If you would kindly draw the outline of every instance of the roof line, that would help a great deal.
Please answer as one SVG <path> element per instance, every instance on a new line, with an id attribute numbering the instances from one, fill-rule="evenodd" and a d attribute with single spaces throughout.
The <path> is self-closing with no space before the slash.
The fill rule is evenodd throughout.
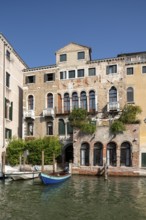
<path id="1" fill-rule="evenodd" d="M 1 33 L 0 32 L 0 37 L 4 43 L 8 46 L 9 46 L 9 48 L 13 51 L 16 56 L 27 69 L 28 67 L 28 66 L 20 56 L 9 42 L 5 36 Z"/>

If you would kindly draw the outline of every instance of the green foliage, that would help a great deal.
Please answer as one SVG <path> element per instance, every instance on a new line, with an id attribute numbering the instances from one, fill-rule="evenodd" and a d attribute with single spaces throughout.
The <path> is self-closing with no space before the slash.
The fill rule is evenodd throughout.
<path id="1" fill-rule="evenodd" d="M 21 154 L 22 156 L 22 154 L 25 150 L 25 148 L 26 146 L 24 141 L 20 139 L 12 139 L 12 141 L 11 139 L 7 148 L 7 159 L 10 164 L 13 165 L 19 164 L 19 160 Z"/>
<path id="2" fill-rule="evenodd" d="M 125 105 L 121 115 L 119 119 L 114 121 L 111 125 L 110 127 L 110 131 L 114 134 L 116 134 L 124 131 L 125 129 L 125 124 L 130 124 L 139 123 L 139 120 L 137 119 L 137 115 L 141 113 L 142 111 L 140 107 L 139 106 L 129 105 Z"/>
<path id="3" fill-rule="evenodd" d="M 41 164 L 41 160 L 42 150 L 44 150 L 45 158 L 44 164 L 51 164 L 53 159 L 53 155 L 54 153 L 56 157 L 60 155 L 61 149 L 61 145 L 58 138 L 58 137 L 51 136 L 53 137 L 47 137 L 36 139 L 29 140 L 25 141 L 17 139 L 13 139 L 9 144 L 7 148 L 7 161 L 12 165 L 20 164 L 19 163 L 19 159 L 20 155 L 23 155 L 24 151 L 27 150 L 29 151 L 29 154 L 27 158 L 27 163 L 30 164 L 35 165 L 35 164 L 39 165 Z"/>
<path id="4" fill-rule="evenodd" d="M 123 132 L 125 129 L 125 125 L 123 124 L 124 123 L 118 120 L 115 120 L 110 127 L 110 129 L 111 133 L 115 134 Z"/>
<path id="5" fill-rule="evenodd" d="M 125 106 L 120 117 L 120 121 L 121 121 L 126 124 L 139 123 L 139 120 L 137 120 L 137 115 L 141 113 L 142 111 L 140 107 L 139 106 L 129 105 L 125 105 Z"/>
<path id="6" fill-rule="evenodd" d="M 92 124 L 90 119 L 88 118 L 87 111 L 84 109 L 78 108 L 80 109 L 75 109 L 71 112 L 69 116 L 69 120 L 72 127 L 73 126 L 75 128 L 77 128 L 81 130 L 82 132 L 91 134 L 95 132 L 96 130 L 96 125 Z"/>

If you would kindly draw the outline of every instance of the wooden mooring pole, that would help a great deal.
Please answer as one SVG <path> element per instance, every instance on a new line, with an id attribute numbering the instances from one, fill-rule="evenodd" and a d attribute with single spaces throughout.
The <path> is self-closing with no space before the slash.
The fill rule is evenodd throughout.
<path id="1" fill-rule="evenodd" d="M 41 170 L 43 173 L 44 169 L 44 150 L 42 150 L 42 163 Z"/>
<path id="2" fill-rule="evenodd" d="M 106 162 L 104 165 L 104 180 L 108 180 L 108 167 Z"/>

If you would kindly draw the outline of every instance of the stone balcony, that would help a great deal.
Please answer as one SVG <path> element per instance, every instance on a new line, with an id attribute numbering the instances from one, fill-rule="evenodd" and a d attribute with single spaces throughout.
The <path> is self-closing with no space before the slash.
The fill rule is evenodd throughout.
<path id="1" fill-rule="evenodd" d="M 24 113 L 24 118 L 27 119 L 28 118 L 35 119 L 35 111 L 33 110 L 26 110 Z"/>
<path id="2" fill-rule="evenodd" d="M 120 109 L 120 107 L 119 102 L 109 102 L 107 105 L 107 109 L 108 113 L 110 111 L 119 111 Z"/>
<path id="3" fill-rule="evenodd" d="M 47 108 L 43 110 L 43 117 L 49 117 L 50 116 L 54 118 L 55 114 L 55 112 L 53 108 Z"/>

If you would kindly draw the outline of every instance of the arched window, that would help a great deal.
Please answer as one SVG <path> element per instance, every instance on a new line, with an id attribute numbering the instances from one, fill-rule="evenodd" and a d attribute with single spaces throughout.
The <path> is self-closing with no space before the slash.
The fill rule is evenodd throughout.
<path id="1" fill-rule="evenodd" d="M 94 112 L 95 110 L 95 92 L 94 91 L 90 91 L 89 94 L 89 110 L 90 112 Z"/>
<path id="2" fill-rule="evenodd" d="M 134 91 L 132 87 L 128 87 L 127 90 L 127 102 L 134 102 Z"/>
<path id="3" fill-rule="evenodd" d="M 47 135 L 53 135 L 53 123 L 54 122 L 51 121 L 47 122 Z"/>
<path id="4" fill-rule="evenodd" d="M 82 109 L 87 109 L 87 99 L 86 92 L 82 91 L 84 92 L 81 92 L 80 99 L 80 105 Z"/>
<path id="5" fill-rule="evenodd" d="M 89 144 L 88 143 L 84 143 L 81 145 L 80 158 L 80 162 L 82 166 L 89 166 Z"/>
<path id="6" fill-rule="evenodd" d="M 59 135 L 65 135 L 65 124 L 63 119 L 59 119 L 59 127 L 58 125 L 59 129 Z"/>
<path id="7" fill-rule="evenodd" d="M 97 166 L 102 166 L 103 164 L 103 147 L 102 143 L 98 142 L 94 144 L 94 166 L 99 165 Z"/>
<path id="8" fill-rule="evenodd" d="M 70 98 L 68 93 L 65 93 L 64 96 L 64 111 L 65 113 L 69 113 L 70 111 Z"/>
<path id="9" fill-rule="evenodd" d="M 117 102 L 117 89 L 115 87 L 111 87 L 111 89 L 109 91 L 109 101 L 110 103 L 115 102 Z"/>
<path id="10" fill-rule="evenodd" d="M 78 107 L 78 96 L 76 92 L 75 91 L 72 95 L 72 109 L 77 109 Z"/>
<path id="11" fill-rule="evenodd" d="M 121 146 L 121 150 L 120 159 L 121 166 L 131 166 L 131 147 L 129 143 L 130 142 L 123 142 Z"/>
<path id="12" fill-rule="evenodd" d="M 47 108 L 53 108 L 53 94 L 49 93 L 47 95 Z"/>
<path id="13" fill-rule="evenodd" d="M 107 165 L 116 166 L 117 160 L 116 145 L 114 142 L 110 142 L 107 146 Z"/>
<path id="14" fill-rule="evenodd" d="M 29 95 L 28 98 L 28 110 L 33 110 L 34 108 L 34 99 L 32 95 Z"/>

